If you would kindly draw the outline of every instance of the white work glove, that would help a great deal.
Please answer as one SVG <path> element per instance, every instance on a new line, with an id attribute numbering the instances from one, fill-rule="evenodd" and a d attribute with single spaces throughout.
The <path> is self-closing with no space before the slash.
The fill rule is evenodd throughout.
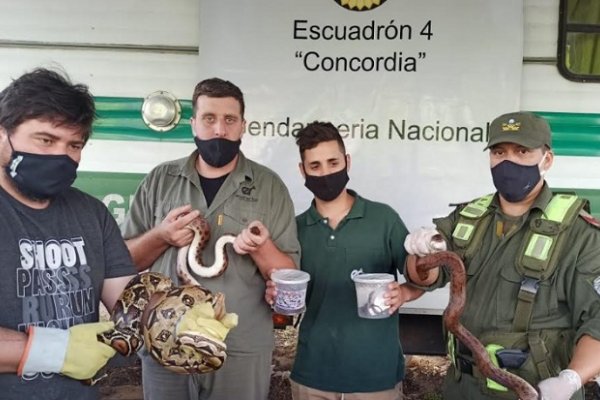
<path id="1" fill-rule="evenodd" d="M 404 247 L 409 254 L 413 254 L 421 257 L 438 252 L 447 250 L 447 246 L 445 242 L 438 231 L 434 227 L 426 228 L 422 227 L 407 236 L 404 243 Z"/>
<path id="2" fill-rule="evenodd" d="M 582 386 L 581 378 L 574 370 L 566 369 L 560 372 L 558 376 L 546 379 L 540 382 L 538 385 L 541 400 L 569 400 L 575 392 L 577 392 Z"/>
<path id="3" fill-rule="evenodd" d="M 49 373 L 59 373 L 74 379 L 82 380 L 92 378 L 115 354 L 115 349 L 97 340 L 97 334 L 110 330 L 114 327 L 114 322 L 100 322 L 75 325 L 68 330 L 53 328 L 37 327 L 31 326 L 28 331 L 28 341 L 17 371 L 18 376 L 42 372 Z"/>

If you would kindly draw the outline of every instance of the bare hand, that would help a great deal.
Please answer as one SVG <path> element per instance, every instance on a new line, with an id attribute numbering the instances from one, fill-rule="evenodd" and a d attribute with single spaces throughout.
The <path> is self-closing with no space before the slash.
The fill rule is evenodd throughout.
<path id="1" fill-rule="evenodd" d="M 398 308 L 407 302 L 412 301 L 420 297 L 424 292 L 423 290 L 415 288 L 411 286 L 406 283 L 399 284 L 398 282 L 393 282 L 388 285 L 388 291 L 384 295 L 386 302 L 385 304 L 391 306 L 388 310 L 390 314 L 397 312 Z"/>
<path id="2" fill-rule="evenodd" d="M 266 281 L 266 285 L 265 296 L 264 295 L 265 300 L 269 305 L 273 306 L 277 295 L 276 284 L 270 279 Z"/>
<path id="3" fill-rule="evenodd" d="M 241 255 L 251 253 L 259 249 L 269 238 L 270 234 L 267 228 L 259 221 L 253 221 L 237 236 L 233 244 L 234 250 Z"/>
<path id="4" fill-rule="evenodd" d="M 185 228 L 187 224 L 200 215 L 199 210 L 192 210 L 191 205 L 184 205 L 171 210 L 157 227 L 158 233 L 163 240 L 172 246 L 178 247 L 182 247 L 189 244 L 192 241 L 194 234 L 190 229 Z"/>
<path id="5" fill-rule="evenodd" d="M 388 310 L 389 313 L 392 314 L 398 310 L 409 298 L 403 289 L 405 289 L 397 282 L 393 282 L 388 285 L 388 289 L 384 295 L 385 300 L 386 298 L 385 304 L 390 306 Z"/>

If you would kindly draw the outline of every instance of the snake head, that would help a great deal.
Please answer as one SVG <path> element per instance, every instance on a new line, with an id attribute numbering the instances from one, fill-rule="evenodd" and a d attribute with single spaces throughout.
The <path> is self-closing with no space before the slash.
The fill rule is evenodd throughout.
<path id="1" fill-rule="evenodd" d="M 213 371 L 219 369 L 223 364 L 226 358 L 226 343 L 204 334 L 196 332 L 181 332 L 178 337 L 178 341 L 180 345 L 180 350 L 191 359 L 198 358 L 194 353 L 201 355 L 202 362 L 191 364 L 198 370 L 189 372 L 200 372 L 200 373 Z"/>

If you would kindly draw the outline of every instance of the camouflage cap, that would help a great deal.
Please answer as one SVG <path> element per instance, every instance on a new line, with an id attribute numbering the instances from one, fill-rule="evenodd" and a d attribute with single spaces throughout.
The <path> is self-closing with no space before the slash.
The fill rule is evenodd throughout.
<path id="1" fill-rule="evenodd" d="M 546 120 L 530 112 L 514 112 L 502 115 L 493 120 L 490 126 L 488 143 L 484 150 L 486 150 L 495 145 L 506 142 L 518 144 L 528 148 L 538 148 L 544 146 L 552 147 L 551 132 L 549 125 Z"/>

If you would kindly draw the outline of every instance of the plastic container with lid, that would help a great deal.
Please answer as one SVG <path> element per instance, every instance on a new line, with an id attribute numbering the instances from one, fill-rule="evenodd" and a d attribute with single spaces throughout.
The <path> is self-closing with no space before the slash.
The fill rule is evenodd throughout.
<path id="1" fill-rule="evenodd" d="M 384 295 L 388 289 L 388 284 L 395 281 L 395 277 L 391 274 L 385 273 L 362 273 L 362 270 L 354 270 L 351 275 L 351 279 L 354 281 L 356 290 L 358 313 L 359 317 L 370 319 L 380 319 L 390 317 L 388 310 L 390 305 L 386 305 Z"/>
<path id="2" fill-rule="evenodd" d="M 271 279 L 276 285 L 277 294 L 273 308 L 276 313 L 287 315 L 293 315 L 301 313 L 305 310 L 305 301 L 307 285 L 310 279 L 310 275 L 304 271 L 293 269 L 278 269 L 271 274 Z"/>

